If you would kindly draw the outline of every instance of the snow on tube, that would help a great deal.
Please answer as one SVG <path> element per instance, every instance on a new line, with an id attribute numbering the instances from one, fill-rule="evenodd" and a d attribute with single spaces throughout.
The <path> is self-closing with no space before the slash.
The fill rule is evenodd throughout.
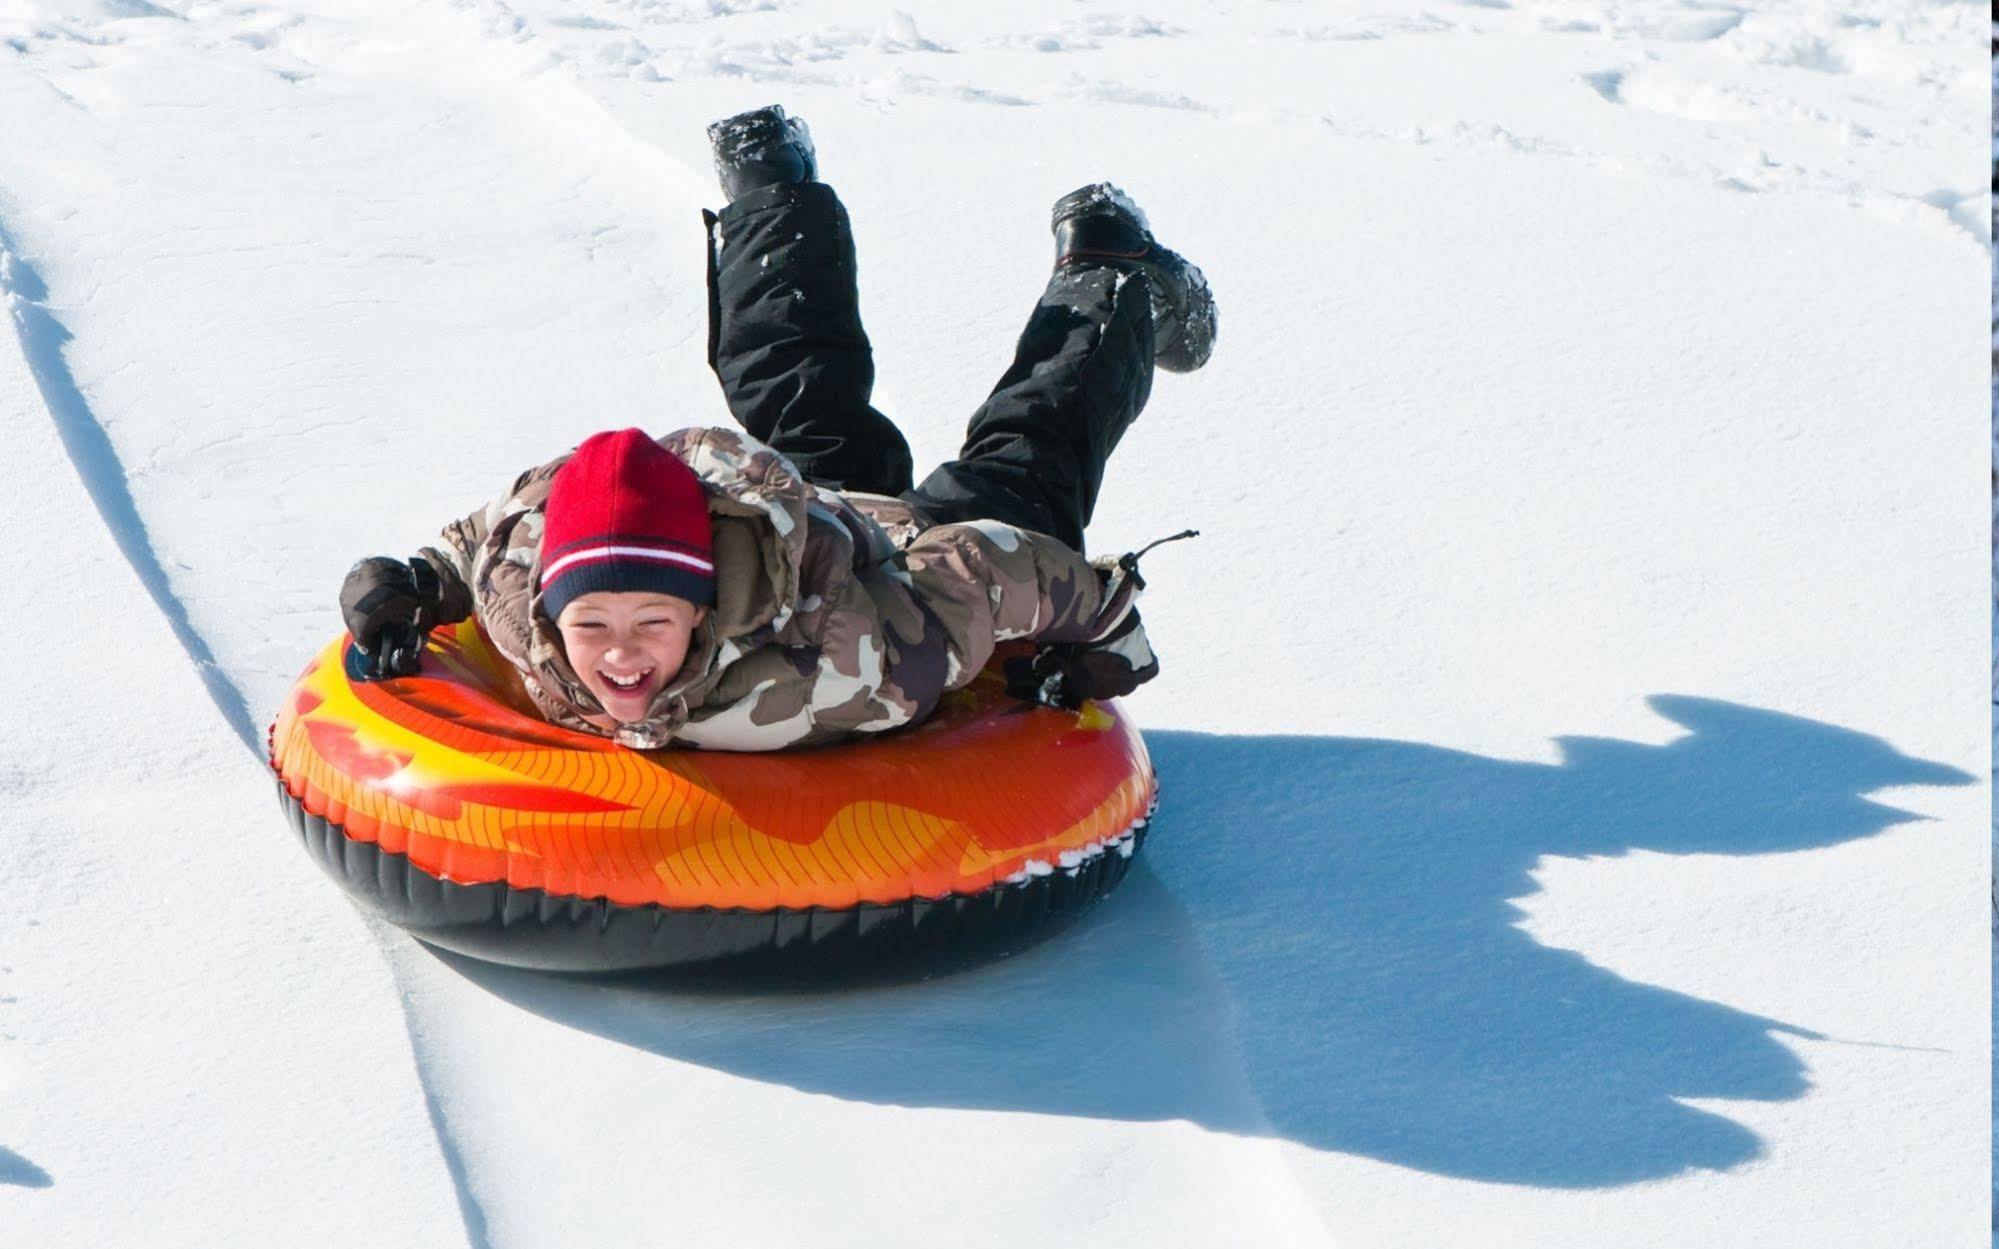
<path id="1" fill-rule="evenodd" d="M 541 720 L 510 666 L 470 621 L 434 630 L 418 676 L 373 683 L 349 679 L 350 640 L 333 641 L 302 672 L 270 732 L 271 761 L 288 821 L 316 859 L 357 901 L 426 942 L 494 962 L 549 970 L 610 971 L 743 959 L 807 965 L 838 956 L 880 957 L 971 940 L 1007 940 L 1092 902 L 1118 884 L 1142 842 L 1157 786 L 1141 736 L 1110 704 L 1067 714 L 1013 700 L 992 668 L 916 728 L 854 743 L 797 752 L 636 751 Z"/>

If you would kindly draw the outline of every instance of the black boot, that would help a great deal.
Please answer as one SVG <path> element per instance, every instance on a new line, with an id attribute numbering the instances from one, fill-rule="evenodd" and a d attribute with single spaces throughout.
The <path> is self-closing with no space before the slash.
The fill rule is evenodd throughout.
<path id="1" fill-rule="evenodd" d="M 727 198 L 732 201 L 747 193 L 770 185 L 812 182 L 816 179 L 816 155 L 807 125 L 799 118 L 788 118 L 780 105 L 772 105 L 723 119 L 708 126 L 717 174 Z"/>
<path id="2" fill-rule="evenodd" d="M 1148 278 L 1157 367 L 1174 372 L 1189 372 L 1201 367 L 1210 356 L 1216 335 L 1216 313 L 1212 293 L 1200 269 L 1155 241 L 1143 213 L 1120 189 L 1106 182 L 1085 186 L 1057 200 L 1052 215 L 1058 267 L 1076 263 L 1096 263 L 1142 271 Z"/>

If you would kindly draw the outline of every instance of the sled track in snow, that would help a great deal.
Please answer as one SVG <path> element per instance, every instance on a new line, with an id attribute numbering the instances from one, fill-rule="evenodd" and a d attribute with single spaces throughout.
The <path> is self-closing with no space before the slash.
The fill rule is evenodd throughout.
<path id="1" fill-rule="evenodd" d="M 398 1002 L 425 1111 L 450 1181 L 467 1240 L 467 1249 L 495 1249 L 485 1212 L 473 1190 L 468 1165 L 457 1134 L 450 1124 L 432 1072 L 431 1052 L 418 1024 L 412 985 L 416 973 L 408 964 L 414 943 L 399 943 L 391 926 L 362 912 L 362 919 L 385 959 L 397 991 Z"/>
<path id="2" fill-rule="evenodd" d="M 259 736 L 247 700 L 238 686 L 222 671 L 205 639 L 196 630 L 184 605 L 175 595 L 131 494 L 125 470 L 106 432 L 89 405 L 63 357 L 62 347 L 73 337 L 47 306 L 47 286 L 14 246 L 4 224 L 0 222 L 0 288 L 25 359 L 65 451 L 110 535 L 171 629 L 225 721 L 253 755 L 261 755 Z"/>
<path id="3" fill-rule="evenodd" d="M 30 371 L 64 449 L 105 526 L 178 641 L 226 724 L 260 762 L 264 755 L 263 740 L 242 690 L 226 675 L 171 586 L 132 495 L 122 461 L 63 358 L 62 348 L 74 337 L 48 307 L 46 284 L 23 258 L 0 221 L 0 292 Z M 437 1140 L 465 1228 L 469 1249 L 491 1249 L 485 1215 L 471 1188 L 464 1159 L 447 1124 L 428 1070 L 429 1062 L 410 1013 L 408 977 L 385 934 L 376 931 L 374 939 L 390 962 L 427 1116 Z"/>

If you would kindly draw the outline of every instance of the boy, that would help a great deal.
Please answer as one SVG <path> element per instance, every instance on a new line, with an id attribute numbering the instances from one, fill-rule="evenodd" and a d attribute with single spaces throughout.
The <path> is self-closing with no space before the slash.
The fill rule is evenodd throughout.
<path id="1" fill-rule="evenodd" d="M 365 559 L 349 573 L 340 600 L 367 679 L 413 674 L 427 629 L 475 614 L 548 720 L 640 748 L 769 750 L 834 741 L 917 722 L 984 668 L 1000 640 L 1034 638 L 1037 654 L 1008 668 L 1014 693 L 1061 707 L 1126 693 L 1158 672 L 1136 612 L 1137 555 L 1091 563 L 1080 554 L 1107 457 L 1148 398 L 1154 366 L 1186 372 L 1205 364 L 1215 336 L 1214 303 L 1199 270 L 1157 244 L 1137 208 L 1107 183 L 1065 195 L 1055 206 L 1056 269 L 1019 342 L 1014 363 L 972 419 L 962 454 L 912 486 L 910 453 L 899 431 L 869 404 L 874 366 L 858 312 L 852 237 L 845 210 L 818 173 L 807 128 L 772 105 L 709 127 L 728 207 L 706 217 L 710 231 L 710 362 L 744 430 L 686 429 L 653 440 L 634 428 L 591 436 L 571 454 L 521 475 L 504 498 L 445 529 L 442 542 L 408 561 Z"/>

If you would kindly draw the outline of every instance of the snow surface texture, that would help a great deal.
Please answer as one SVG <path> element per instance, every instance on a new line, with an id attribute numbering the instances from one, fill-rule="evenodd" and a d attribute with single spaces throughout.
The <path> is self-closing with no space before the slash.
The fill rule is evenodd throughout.
<path id="1" fill-rule="evenodd" d="M 0 395 L 12 595 L 0 627 L 0 1237 L 6 1245 L 1367 1245 L 1963 1245 L 1987 1235 L 1989 722 L 1968 696 L 1987 667 L 1986 359 L 1971 328 L 1987 298 L 1987 17 L 1964 4 L 1254 3 L 1109 8 L 1067 0 L 901 12 L 852 0 L 351 0 L 317 7 L 183 0 L 5 0 L 0 5 Z M 1055 943 L 935 982 L 789 996 L 575 983 L 444 958 L 359 918 L 289 840 L 262 767 L 260 732 L 304 658 L 338 627 L 333 592 L 358 555 L 403 552 L 595 428 L 726 421 L 705 362 L 699 206 L 715 204 L 704 123 L 775 99 L 806 119 L 855 221 L 885 406 L 926 464 L 948 454 L 1044 279 L 1047 204 L 1083 182 L 1116 180 L 1216 286 L 1223 336 L 1202 373 L 1165 378 L 1114 462 L 1091 542 L 1115 551 L 1193 524 L 1205 537 L 1154 553 L 1146 612 L 1166 673 L 1134 699 L 1167 793 L 1142 863 L 1118 895 Z"/>

